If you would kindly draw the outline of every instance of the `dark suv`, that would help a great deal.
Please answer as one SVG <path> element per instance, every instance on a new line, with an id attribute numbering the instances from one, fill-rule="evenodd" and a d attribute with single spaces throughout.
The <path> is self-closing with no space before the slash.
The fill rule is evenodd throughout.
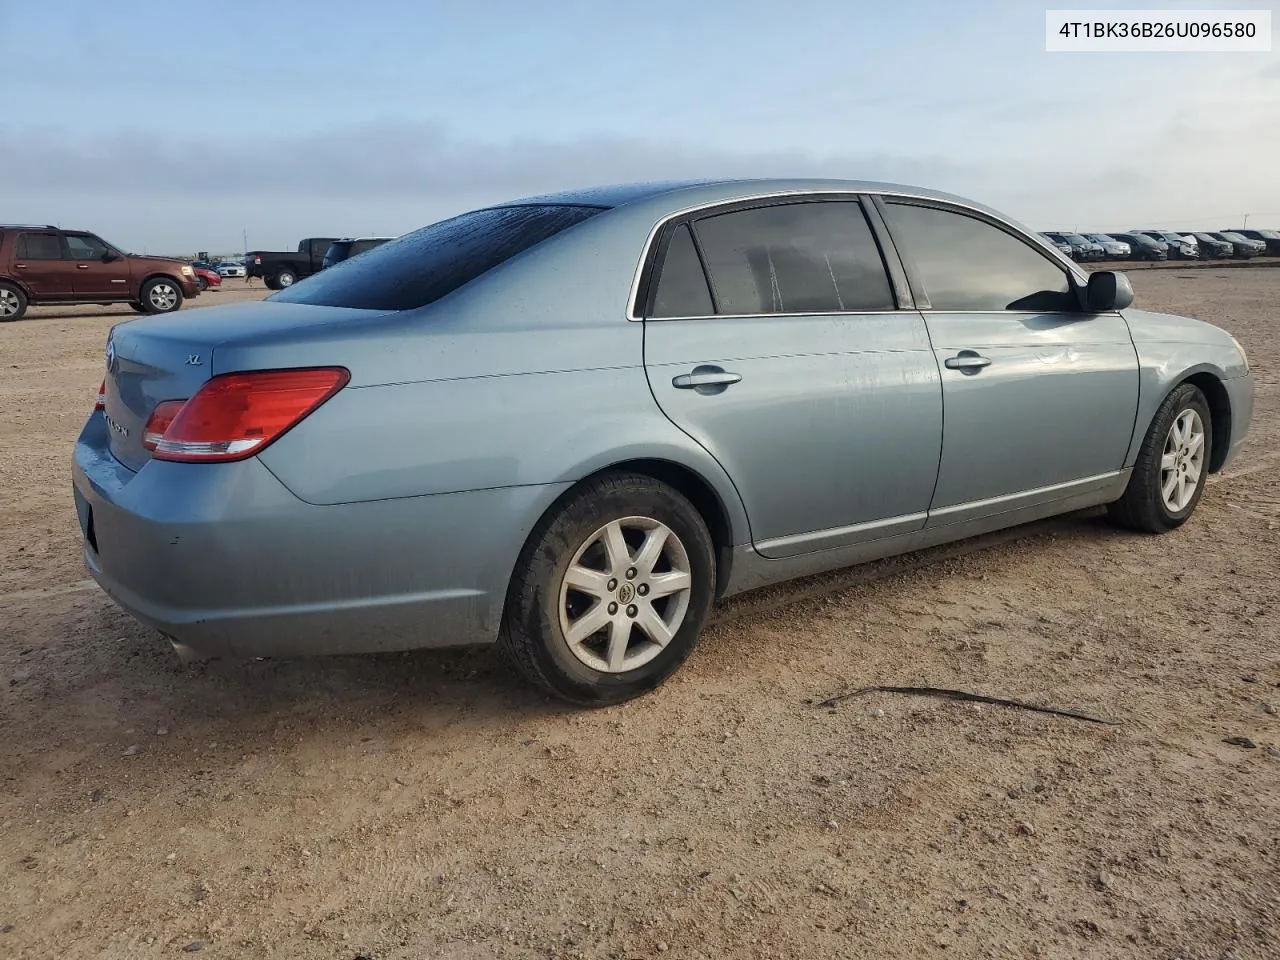
<path id="1" fill-rule="evenodd" d="M 200 289 L 192 266 L 180 260 L 130 255 L 121 251 L 91 233 L 48 226 L 0 226 L 0 322 L 21 319 L 29 305 L 129 303 L 139 313 L 167 313 L 179 309 L 185 299 L 199 295 Z"/>
<path id="2" fill-rule="evenodd" d="M 326 269 L 338 263 L 380 246 L 394 238 L 346 238 L 333 241 L 327 250 L 323 258 L 322 269 Z"/>

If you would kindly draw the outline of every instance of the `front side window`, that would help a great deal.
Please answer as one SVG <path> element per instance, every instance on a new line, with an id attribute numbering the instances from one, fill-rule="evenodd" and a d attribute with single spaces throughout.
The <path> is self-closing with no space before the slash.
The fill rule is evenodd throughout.
<path id="1" fill-rule="evenodd" d="M 1076 311 L 1080 309 L 1064 269 L 1024 241 L 976 217 L 931 207 L 892 201 L 886 202 L 886 221 L 899 249 L 912 263 L 934 311 Z"/>
<path id="2" fill-rule="evenodd" d="M 108 251 L 107 245 L 98 238 L 88 235 L 81 235 L 67 234 L 66 239 L 70 258 L 78 260 L 100 260 Z"/>
<path id="3" fill-rule="evenodd" d="M 19 260 L 57 260 L 62 259 L 62 245 L 57 235 L 48 233 L 26 233 L 18 236 L 16 243 L 16 255 Z"/>
<path id="4" fill-rule="evenodd" d="M 603 211 L 601 207 L 542 204 L 491 208 L 473 211 L 428 226 L 370 250 L 365 255 L 349 258 L 270 296 L 268 300 L 385 311 L 416 309 L 438 300 L 508 260 L 559 233 Z"/>
<path id="5" fill-rule="evenodd" d="M 852 311 L 888 311 L 896 308 L 882 256 L 858 201 L 821 201 L 778 204 L 715 215 L 696 221 L 694 227 L 709 277 L 717 314 L 748 315 L 791 313 L 834 313 Z"/>

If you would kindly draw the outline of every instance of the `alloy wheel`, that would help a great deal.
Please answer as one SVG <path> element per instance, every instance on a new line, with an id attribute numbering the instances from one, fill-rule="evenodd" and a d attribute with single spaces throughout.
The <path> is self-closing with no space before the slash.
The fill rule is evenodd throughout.
<path id="1" fill-rule="evenodd" d="M 153 307 L 160 311 L 172 310 L 178 302 L 178 292 L 170 283 L 161 282 L 153 285 L 149 293 L 149 300 Z"/>
<path id="2" fill-rule="evenodd" d="M 575 553 L 563 577 L 559 592 L 559 618 L 561 631 L 573 655 L 590 668 L 604 673 L 622 673 L 642 667 L 658 656 L 677 634 L 690 606 L 692 580 L 688 552 L 674 530 L 653 518 L 633 516 L 611 521 L 595 531 Z"/>
<path id="3" fill-rule="evenodd" d="M 1164 505 L 1171 513 L 1179 513 L 1189 505 L 1196 493 L 1204 466 L 1204 446 L 1205 436 L 1204 425 L 1199 413 L 1193 409 L 1184 409 L 1175 419 L 1166 438 L 1161 461 L 1161 494 Z"/>

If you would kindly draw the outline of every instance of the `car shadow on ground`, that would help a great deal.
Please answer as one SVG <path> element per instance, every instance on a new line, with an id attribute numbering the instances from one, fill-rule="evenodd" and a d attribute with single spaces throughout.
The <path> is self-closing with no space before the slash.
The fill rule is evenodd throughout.
<path id="1" fill-rule="evenodd" d="M 16 735 L 9 744 L 39 742 L 48 712 L 58 710 L 61 740 L 125 747 L 147 730 L 185 731 L 195 740 L 248 739 L 285 721 L 314 737 L 339 736 L 376 725 L 434 729 L 462 724 L 488 734 L 579 712 L 522 683 L 493 647 L 279 660 L 220 660 L 182 664 L 161 636 L 133 620 L 95 589 L 17 608 L 1 661 L 10 677 L 0 699 Z M 1029 525 L 1010 531 L 745 593 L 721 603 L 713 611 L 707 645 L 735 641 L 718 627 L 728 622 L 764 618 L 783 610 L 793 611 L 817 597 L 836 595 L 909 572 L 923 572 L 961 556 L 981 566 L 986 547 L 1041 538 L 1074 541 L 1131 537 L 1095 515 L 1077 514 Z M 36 630 L 49 631 L 51 617 L 60 622 L 52 642 L 38 643 Z M 696 669 L 697 656 L 684 670 Z M 899 589 L 912 591 L 910 580 Z"/>

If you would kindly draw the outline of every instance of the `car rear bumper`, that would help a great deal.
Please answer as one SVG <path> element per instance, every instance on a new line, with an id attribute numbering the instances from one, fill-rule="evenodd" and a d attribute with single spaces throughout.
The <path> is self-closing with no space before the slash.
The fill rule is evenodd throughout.
<path id="1" fill-rule="evenodd" d="M 257 459 L 218 465 L 149 462 L 134 474 L 109 454 L 103 416 L 95 411 L 83 429 L 74 453 L 73 486 L 88 571 L 109 596 L 137 619 L 165 634 L 184 658 L 275 656 L 356 653 L 488 643 L 496 639 L 509 575 L 531 526 L 564 486 L 530 486 L 329 506 L 310 505 L 298 499 Z"/>

